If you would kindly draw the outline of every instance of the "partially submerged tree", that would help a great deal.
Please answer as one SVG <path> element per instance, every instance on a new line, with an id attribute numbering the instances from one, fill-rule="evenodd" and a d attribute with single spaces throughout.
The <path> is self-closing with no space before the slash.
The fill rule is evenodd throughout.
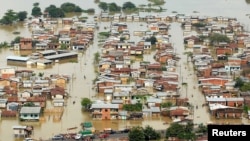
<path id="1" fill-rule="evenodd" d="M 9 9 L 5 14 L 0 21 L 1 24 L 10 25 L 14 23 L 12 22 L 15 22 L 18 18 L 16 12 L 15 12 L 11 9 Z"/>
<path id="2" fill-rule="evenodd" d="M 25 11 L 21 11 L 17 13 L 17 18 L 18 16 L 19 21 L 23 21 L 27 18 L 27 14 L 29 14 Z"/>
<path id="3" fill-rule="evenodd" d="M 100 2 L 98 5 L 98 7 L 104 11 L 107 11 L 108 9 L 108 4 L 105 2 Z"/>
<path id="4" fill-rule="evenodd" d="M 81 100 L 81 104 L 83 108 L 88 109 L 89 109 L 92 103 L 92 101 L 88 98 L 84 98 Z"/>

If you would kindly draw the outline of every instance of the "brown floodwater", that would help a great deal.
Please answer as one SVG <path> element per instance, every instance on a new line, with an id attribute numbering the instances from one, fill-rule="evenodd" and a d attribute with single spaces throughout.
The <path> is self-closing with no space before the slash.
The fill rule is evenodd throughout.
<path id="1" fill-rule="evenodd" d="M 41 69 L 29 68 L 29 69 L 34 70 L 36 73 L 43 72 L 47 75 L 56 74 L 66 74 L 72 76 L 72 79 L 67 87 L 67 92 L 69 92 L 70 96 L 67 100 L 61 120 L 58 120 L 58 114 L 51 114 L 47 113 L 43 115 L 43 120 L 36 122 L 20 122 L 17 119 L 5 118 L 0 119 L 0 141 L 9 141 L 14 140 L 12 126 L 15 125 L 34 125 L 34 133 L 32 136 L 37 139 L 40 138 L 46 139 L 55 134 L 67 132 L 67 128 L 78 127 L 75 131 L 80 131 L 80 123 L 87 121 L 91 121 L 93 124 L 96 130 L 102 130 L 108 127 L 115 129 L 121 129 L 127 126 L 133 126 L 140 125 L 144 126 L 149 125 L 156 129 L 165 129 L 168 125 L 162 124 L 166 122 L 170 123 L 170 119 L 165 117 L 148 117 L 143 120 L 107 120 L 103 121 L 99 120 L 92 120 L 89 113 L 81 110 L 80 100 L 84 97 L 88 97 L 94 100 L 97 99 L 102 99 L 102 96 L 96 93 L 92 88 L 92 81 L 96 76 L 92 62 L 94 57 L 93 54 L 101 50 L 96 41 L 85 53 L 79 53 L 78 59 L 78 63 L 57 63 L 50 68 L 46 69 Z M 193 15 L 220 16 L 237 17 L 248 29 L 249 18 L 246 14 L 250 13 L 250 5 L 245 2 L 245 0 L 221 0 L 223 1 L 213 0 L 208 1 L 194 0 L 187 1 L 179 0 L 170 0 L 162 7 L 168 10 L 164 14 L 173 14 L 172 11 L 177 11 L 177 13 Z M 0 5 L 0 15 L 2 16 L 7 9 L 15 9 L 15 11 L 20 11 L 24 10 L 31 11 L 33 2 L 39 2 L 42 9 L 43 9 L 51 4 L 58 6 L 63 3 L 69 1 L 65 0 L 53 0 L 53 2 L 44 0 L 24 0 L 21 2 L 17 0 L 4 1 L 4 5 Z M 13 40 L 17 36 L 30 37 L 30 30 L 22 25 L 24 24 L 19 24 L 14 26 L 0 26 L 0 42 Z M 6 62 L 6 57 L 10 55 L 27 55 L 31 52 L 21 52 L 4 49 L 0 49 L 0 63 L 1 67 L 9 67 Z M 146 23 L 128 23 L 129 28 L 131 31 L 141 29 L 146 30 Z M 70 1 L 77 4 L 80 6 L 84 6 L 87 8 L 97 8 L 97 5 L 92 1 L 85 5 L 85 1 L 74 0 Z M 243 120 L 226 120 L 224 119 L 220 120 L 211 118 L 211 121 L 218 123 L 241 123 Z M 152 54 L 145 55 L 144 60 L 153 62 L 153 55 L 155 52 L 150 53 Z M 104 31 L 104 27 L 109 27 L 110 23 L 106 22 L 107 23 L 99 23 L 100 30 Z M 148 4 L 147 0 L 134 1 L 137 5 L 142 4 Z M 179 29 L 171 32 L 177 36 L 182 34 Z M 137 41 L 141 38 L 135 36 L 132 40 Z M 19 36 L 12 33 L 16 31 L 21 33 Z M 50 101 L 47 102 L 48 108 L 52 107 Z M 125 2 L 128 0 L 120 0 L 119 5 Z M 28 68 L 22 67 L 17 67 L 19 70 Z M 135 62 L 134 67 L 138 66 L 138 62 Z M 193 11 L 198 11 L 198 13 L 193 14 Z M 85 74 L 86 79 L 82 78 Z M 97 41 L 97 35 L 94 40 Z M 72 104 L 74 100 L 76 103 Z M 222 4 L 224 8 L 221 8 Z M 107 32 L 110 29 L 106 29 Z M 170 30 L 175 30 L 174 28 Z"/>
<path id="2" fill-rule="evenodd" d="M 99 120 L 92 120 L 90 113 L 81 110 L 81 106 L 80 102 L 82 98 L 86 97 L 94 100 L 99 99 L 103 99 L 102 95 L 97 93 L 93 88 L 92 80 L 96 77 L 93 64 L 94 53 L 100 52 L 100 47 L 98 46 L 98 42 L 94 42 L 85 52 L 79 52 L 78 57 L 78 63 L 66 62 L 60 63 L 62 62 L 56 63 L 50 68 L 45 69 L 41 69 L 11 66 L 6 64 L 6 56 L 13 55 L 26 56 L 33 52 L 31 51 L 15 51 L 7 49 L 0 49 L 0 55 L 1 67 L 15 67 L 19 70 L 28 69 L 33 70 L 37 74 L 40 72 L 44 72 L 45 76 L 48 76 L 52 74 L 65 74 L 71 76 L 71 80 L 67 87 L 67 92 L 69 92 L 70 96 L 67 100 L 63 113 L 61 120 L 59 120 L 60 114 L 53 114 L 45 113 L 43 116 L 41 121 L 37 122 L 20 122 L 16 119 L 2 118 L 0 121 L 1 124 L 0 129 L 1 139 L 13 139 L 13 132 L 11 127 L 14 125 L 34 125 L 34 133 L 32 136 L 37 139 L 41 137 L 45 139 L 51 137 L 56 134 L 61 133 L 66 133 L 68 128 L 74 127 L 78 127 L 78 129 L 72 132 L 76 132 L 80 130 L 80 123 L 87 121 L 91 121 L 93 124 L 96 130 L 102 130 L 105 128 L 112 128 L 116 130 L 125 128 L 126 127 L 140 125 L 144 126 L 149 125 L 155 128 L 160 129 L 164 129 L 168 126 L 162 123 L 168 123 L 172 120 L 166 117 L 147 117 L 143 120 L 107 120 L 103 121 Z M 132 25 L 136 30 L 146 28 L 146 23 L 131 23 L 127 25 L 132 29 Z M 144 56 L 144 60 L 154 62 L 153 55 L 155 51 L 151 52 L 153 53 L 149 53 Z M 104 23 L 99 25 L 101 30 L 109 26 L 109 23 Z M 47 101 L 47 107 L 51 109 L 51 101 Z M 141 38 L 137 37 L 134 37 L 133 40 L 137 41 Z M 139 65 L 138 61 L 132 66 L 135 67 Z M 94 40 L 97 41 L 97 33 Z M 84 80 L 84 74 L 87 77 Z M 72 104 L 74 100 L 77 103 Z"/>

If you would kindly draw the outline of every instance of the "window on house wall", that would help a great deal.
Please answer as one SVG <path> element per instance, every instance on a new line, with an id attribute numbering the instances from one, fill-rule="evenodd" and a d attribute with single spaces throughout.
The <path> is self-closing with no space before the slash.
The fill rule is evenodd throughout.
<path id="1" fill-rule="evenodd" d="M 108 109 L 105 109 L 105 112 L 108 112 Z"/>

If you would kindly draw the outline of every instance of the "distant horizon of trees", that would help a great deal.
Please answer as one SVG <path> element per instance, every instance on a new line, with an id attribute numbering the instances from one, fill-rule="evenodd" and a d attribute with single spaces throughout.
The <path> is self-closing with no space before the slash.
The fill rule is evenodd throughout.
<path id="1" fill-rule="evenodd" d="M 87 13 L 92 14 L 96 13 L 94 8 L 90 8 L 85 10 L 83 9 L 79 6 L 75 4 L 70 2 L 66 2 L 62 4 L 58 7 L 57 6 L 52 4 L 47 7 L 43 10 L 40 7 L 39 3 L 35 2 L 34 4 L 33 2 L 33 7 L 30 14 L 33 17 L 29 17 L 29 18 L 42 16 L 45 12 L 51 17 L 54 18 L 61 18 L 65 17 L 67 13 L 73 13 L 71 12 L 78 13 Z M 140 8 L 137 8 L 135 4 L 129 1 L 125 2 L 124 2 L 122 6 L 117 5 L 115 2 L 108 3 L 104 2 L 99 1 L 101 0 L 96 0 L 95 2 L 101 10 L 105 11 L 114 12 L 122 12 L 127 11 L 134 12 L 138 10 Z M 19 21 L 23 21 L 28 18 L 28 12 L 26 11 L 15 12 L 14 10 L 10 9 L 8 10 L 7 10 L 5 14 L 0 20 L 0 24 L 5 25 L 11 25 Z M 155 4 L 159 2 L 163 2 L 165 0 L 150 0 L 149 2 L 153 3 L 154 6 Z"/>

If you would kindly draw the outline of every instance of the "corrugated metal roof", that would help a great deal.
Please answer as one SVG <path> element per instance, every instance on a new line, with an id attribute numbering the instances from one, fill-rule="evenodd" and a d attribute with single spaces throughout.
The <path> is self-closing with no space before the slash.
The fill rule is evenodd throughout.
<path id="1" fill-rule="evenodd" d="M 20 111 L 21 115 L 22 114 L 28 113 L 26 114 L 31 113 L 40 113 L 41 107 L 22 107 Z"/>
<path id="2" fill-rule="evenodd" d="M 25 61 L 29 60 L 30 57 L 26 57 L 16 56 L 9 56 L 8 55 L 7 60 L 16 60 Z"/>
<path id="3" fill-rule="evenodd" d="M 95 103 L 97 104 L 92 104 L 91 109 L 101 109 L 105 108 L 118 109 L 119 108 L 119 104 L 111 104 L 99 103 Z"/>
<path id="4" fill-rule="evenodd" d="M 56 53 L 56 51 L 52 50 L 47 50 L 43 51 L 39 52 L 39 53 L 44 54 Z"/>
<path id="5" fill-rule="evenodd" d="M 73 55 L 77 55 L 78 54 L 74 52 L 70 52 L 68 53 L 57 54 L 55 55 L 45 56 L 44 58 L 49 60 L 58 59 L 62 57 L 73 56 Z"/>

